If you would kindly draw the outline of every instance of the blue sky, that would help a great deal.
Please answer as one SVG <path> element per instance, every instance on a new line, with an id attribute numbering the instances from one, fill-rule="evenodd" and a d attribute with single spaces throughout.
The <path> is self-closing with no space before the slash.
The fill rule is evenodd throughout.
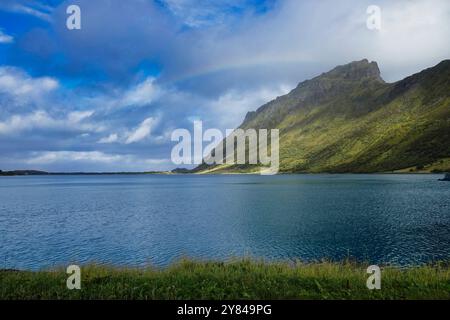
<path id="1" fill-rule="evenodd" d="M 171 143 L 170 134 L 176 128 L 192 129 L 192 119 L 202 119 L 206 128 L 218 128 L 222 130 L 238 126 L 246 114 L 268 101 L 293 89 L 299 82 L 326 71 L 337 65 L 365 58 L 378 62 L 385 80 L 396 81 L 450 57 L 450 2 L 443 0 L 356 1 L 270 0 L 95 0 L 49 1 L 27 0 L 1 0 L 0 5 L 0 169 L 37 169 L 53 171 L 104 171 L 163 170 L 175 167 L 170 160 Z M 81 7 L 82 30 L 67 30 L 66 25 L 66 8 L 73 3 Z M 382 28 L 378 32 L 366 28 L 367 7 L 374 3 L 381 8 Z"/>

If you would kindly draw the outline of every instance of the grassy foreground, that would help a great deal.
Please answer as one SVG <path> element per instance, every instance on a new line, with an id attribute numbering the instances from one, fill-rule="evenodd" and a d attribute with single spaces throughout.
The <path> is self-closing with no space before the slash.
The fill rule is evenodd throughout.
<path id="1" fill-rule="evenodd" d="M 0 299 L 186 299 L 450 299 L 450 269 L 447 263 L 401 270 L 394 268 L 382 268 L 381 290 L 368 290 L 366 286 L 368 275 L 364 266 L 348 262 L 342 263 L 289 264 L 285 263 L 268 263 L 243 260 L 228 263 L 214 262 L 196 262 L 184 260 L 164 269 L 147 268 L 143 269 L 117 268 L 94 265 L 88 265 L 81 268 L 81 290 L 67 290 L 66 285 L 67 275 L 63 269 L 48 271 L 31 272 L 0 270 Z"/>

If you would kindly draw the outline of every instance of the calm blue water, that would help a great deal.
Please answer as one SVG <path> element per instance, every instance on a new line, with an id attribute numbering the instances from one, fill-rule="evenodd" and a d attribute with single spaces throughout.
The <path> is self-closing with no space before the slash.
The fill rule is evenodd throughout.
<path id="1" fill-rule="evenodd" d="M 137 266 L 149 264 L 164 265 L 185 256 L 203 259 L 225 259 L 244 255 L 272 259 L 298 259 L 309 261 L 325 258 L 336 260 L 351 257 L 373 263 L 390 263 L 398 265 L 409 265 L 450 258 L 450 183 L 436 181 L 442 175 L 301 175 L 265 176 L 236 175 L 228 176 L 175 176 L 135 175 L 131 176 L 60 176 L 0 177 L 0 268 L 37 269 L 79 263 L 93 262 Z"/>

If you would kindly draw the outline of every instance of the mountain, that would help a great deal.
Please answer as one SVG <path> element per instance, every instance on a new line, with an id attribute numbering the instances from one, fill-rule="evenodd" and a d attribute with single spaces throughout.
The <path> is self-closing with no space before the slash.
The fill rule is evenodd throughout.
<path id="1" fill-rule="evenodd" d="M 245 129 L 252 128 L 280 129 L 280 172 L 384 172 L 400 170 L 407 171 L 445 171 L 450 169 L 450 60 L 445 60 L 433 67 L 394 83 L 386 83 L 381 77 L 377 63 L 366 59 L 337 67 L 330 71 L 307 81 L 302 82 L 288 94 L 269 102 L 253 112 L 248 113 L 240 128 Z M 197 167 L 196 172 L 206 172 L 251 171 L 256 169 L 250 165 L 230 166 L 223 165 L 209 166 L 205 164 Z"/>

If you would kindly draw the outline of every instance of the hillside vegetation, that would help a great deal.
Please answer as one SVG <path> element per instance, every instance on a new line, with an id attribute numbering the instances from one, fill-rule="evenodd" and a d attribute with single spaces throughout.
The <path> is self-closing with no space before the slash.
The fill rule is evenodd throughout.
<path id="1" fill-rule="evenodd" d="M 385 83 L 381 77 L 377 63 L 363 60 L 338 67 L 313 79 L 302 82 L 288 94 L 280 97 L 262 106 L 256 111 L 248 113 L 240 128 L 265 129 L 280 129 L 280 172 L 383 172 L 400 170 L 422 172 L 426 167 L 435 172 L 450 171 L 449 161 L 450 155 L 450 60 L 446 60 L 433 67 L 394 83 Z M 229 166 L 211 166 L 203 165 L 196 169 L 200 172 L 242 172 L 256 170 L 251 165 Z"/>

